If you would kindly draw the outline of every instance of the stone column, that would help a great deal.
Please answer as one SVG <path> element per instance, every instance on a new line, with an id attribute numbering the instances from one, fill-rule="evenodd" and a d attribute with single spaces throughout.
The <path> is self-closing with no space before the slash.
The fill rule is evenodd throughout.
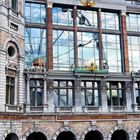
<path id="1" fill-rule="evenodd" d="M 47 61 L 48 72 L 49 71 L 53 70 L 53 46 L 52 39 L 53 41 L 52 37 L 53 39 L 52 30 L 52 3 L 47 3 L 47 12 L 46 10 L 47 14 L 47 44 L 48 42 L 47 46 L 48 45 L 47 49 L 48 55 L 48 61 L 47 59 L 48 63 Z"/>
<path id="2" fill-rule="evenodd" d="M 128 48 L 127 34 L 126 19 L 126 13 L 127 12 L 123 11 L 121 13 L 121 23 L 122 27 L 121 25 L 122 38 L 120 39 L 122 39 L 123 51 L 124 63 L 124 67 L 123 72 L 128 73 L 129 73 L 129 63 Z"/>
<path id="3" fill-rule="evenodd" d="M 30 80 L 30 75 L 28 73 L 27 77 L 26 81 L 27 79 L 27 95 L 26 100 L 27 98 L 26 103 L 26 112 L 30 112 L 30 84 L 29 86 L 30 82 L 29 84 Z"/>
<path id="4" fill-rule="evenodd" d="M 132 106 L 134 111 L 138 111 L 138 108 L 136 100 L 135 85 L 135 74 L 133 73 L 131 74 L 132 78 Z"/>
<path id="5" fill-rule="evenodd" d="M 19 68 L 18 83 L 18 103 L 21 107 L 22 105 L 21 109 L 22 107 L 23 109 L 23 105 L 25 101 L 25 83 L 24 68 L 24 64 L 25 60 L 24 57 L 20 56 L 19 57 Z"/>
<path id="6" fill-rule="evenodd" d="M 0 48 L 0 111 L 5 111 L 6 96 L 6 77 L 5 72 L 6 58 L 6 50 L 5 50 L 2 48 Z"/>
<path id="7" fill-rule="evenodd" d="M 55 108 L 54 103 L 54 93 L 53 84 L 53 80 L 48 80 L 47 83 L 48 97 L 48 112 L 54 112 L 54 106 Z"/>
<path id="8" fill-rule="evenodd" d="M 43 103 L 43 112 L 45 112 L 46 114 L 47 110 L 47 82 L 46 75 L 43 77 L 45 77 L 44 80 L 44 90 Z"/>
<path id="9" fill-rule="evenodd" d="M 125 91 L 124 91 L 126 94 L 126 106 L 127 112 L 131 112 L 132 110 L 132 94 L 131 93 L 132 89 L 131 91 L 132 87 L 132 83 L 130 82 L 125 82 Z"/>
<path id="10" fill-rule="evenodd" d="M 101 81 L 101 111 L 104 112 L 108 112 L 107 98 L 107 90 L 106 81 Z"/>
<path id="11" fill-rule="evenodd" d="M 75 84 L 75 112 L 82 112 L 81 99 L 82 99 L 81 96 L 81 81 L 78 79 L 76 79 Z"/>

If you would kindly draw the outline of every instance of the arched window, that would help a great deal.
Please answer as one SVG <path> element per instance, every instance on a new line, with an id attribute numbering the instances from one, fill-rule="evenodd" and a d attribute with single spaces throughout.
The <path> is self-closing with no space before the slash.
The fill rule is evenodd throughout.
<path id="1" fill-rule="evenodd" d="M 85 136 L 85 139 L 83 140 L 103 140 L 103 136 L 102 135 L 99 131 L 95 130 L 96 131 L 92 131 L 88 132 Z"/>
<path id="2" fill-rule="evenodd" d="M 11 0 L 11 8 L 16 11 L 18 10 L 18 0 Z"/>
<path id="3" fill-rule="evenodd" d="M 10 135 L 9 133 L 5 139 L 6 140 L 19 140 L 18 136 L 14 133 L 10 133 Z"/>
<path id="4" fill-rule="evenodd" d="M 71 132 L 69 131 L 65 132 L 66 131 L 62 132 L 58 135 L 56 140 L 76 140 L 76 138 L 74 134 Z"/>
<path id="5" fill-rule="evenodd" d="M 128 134 L 123 130 L 116 130 L 112 135 L 111 140 L 128 140 L 129 138 L 128 139 Z"/>
<path id="6" fill-rule="evenodd" d="M 47 140 L 46 136 L 42 133 L 40 132 L 34 132 L 32 133 L 28 136 L 26 140 Z"/>

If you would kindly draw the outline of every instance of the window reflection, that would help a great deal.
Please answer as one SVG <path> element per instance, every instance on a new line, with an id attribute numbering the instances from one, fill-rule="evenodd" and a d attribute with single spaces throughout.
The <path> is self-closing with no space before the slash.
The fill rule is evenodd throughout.
<path id="1" fill-rule="evenodd" d="M 127 30 L 129 31 L 133 31 L 140 32 L 140 15 L 138 14 L 132 14 L 128 13 L 127 16 Z"/>
<path id="2" fill-rule="evenodd" d="M 91 82 L 83 81 L 81 83 L 81 91 L 82 99 L 81 97 L 82 103 L 82 105 L 85 106 L 94 106 L 98 107 L 100 103 L 99 104 L 100 99 L 99 90 L 99 83 L 95 82 Z"/>
<path id="3" fill-rule="evenodd" d="M 78 36 L 77 34 L 78 38 L 78 63 L 80 64 L 78 64 L 80 67 L 91 66 L 91 62 L 92 63 L 98 67 L 99 69 L 99 47 L 96 40 L 94 40 L 95 34 L 96 33 L 82 32 L 78 32 Z"/>
<path id="4" fill-rule="evenodd" d="M 97 20 L 97 12 L 96 11 L 82 10 L 78 10 L 77 15 L 77 22 L 78 26 L 83 27 L 97 28 L 98 27 Z"/>
<path id="5" fill-rule="evenodd" d="M 40 66 L 44 67 L 45 66 L 46 56 L 46 51 L 43 50 L 46 50 L 46 30 L 37 28 L 26 28 L 25 31 L 25 63 L 27 68 L 33 66 Z"/>
<path id="6" fill-rule="evenodd" d="M 45 22 L 46 18 L 45 5 L 44 4 L 34 3 L 27 3 L 26 1 L 25 6 L 25 12 L 26 22 L 37 23 L 45 23 L 46 21 Z"/>
<path id="7" fill-rule="evenodd" d="M 104 57 L 104 61 L 105 59 L 108 63 L 109 67 L 109 71 L 112 72 L 121 72 L 121 56 L 120 43 L 120 39 L 119 35 L 114 35 L 104 34 L 102 35 L 103 39 L 103 45 Z"/>
<path id="8" fill-rule="evenodd" d="M 102 12 L 102 28 L 104 29 L 119 30 L 119 18 L 117 13 Z"/>
<path id="9" fill-rule="evenodd" d="M 140 37 L 132 36 L 128 36 L 128 50 L 129 54 L 128 52 L 129 56 L 129 61 L 130 71 L 138 71 L 140 68 L 140 64 L 139 66 L 140 62 Z"/>
<path id="10" fill-rule="evenodd" d="M 72 31 L 58 30 L 54 30 L 53 33 L 53 62 L 54 70 L 66 70 L 64 71 L 72 70 L 74 63 L 74 46 L 73 37 L 73 33 Z"/>
<path id="11" fill-rule="evenodd" d="M 136 83 L 135 84 L 135 92 L 136 102 L 139 107 L 140 105 L 140 82 Z"/>
<path id="12" fill-rule="evenodd" d="M 65 25 L 72 26 L 73 24 L 73 14 L 72 16 L 73 12 L 72 14 L 72 9 L 66 8 L 54 7 L 53 10 L 53 24 L 61 25 Z"/>
<path id="13" fill-rule="evenodd" d="M 73 101 L 74 96 L 73 93 L 74 95 L 74 90 L 73 88 L 74 86 L 72 81 L 54 81 L 54 101 L 55 101 L 54 103 L 57 108 L 57 106 L 62 107 L 72 107 L 74 104 L 74 99 Z M 55 84 L 55 83 L 59 83 L 57 84 Z"/>

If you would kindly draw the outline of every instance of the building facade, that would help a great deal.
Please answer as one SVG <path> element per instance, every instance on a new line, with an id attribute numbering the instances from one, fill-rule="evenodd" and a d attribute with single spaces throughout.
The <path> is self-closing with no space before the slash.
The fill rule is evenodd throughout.
<path id="1" fill-rule="evenodd" d="M 140 140 L 140 47 L 140 0 L 107 0 L 87 1 L 89 4 L 84 1 L 75 0 L 2 0 L 0 2 L 0 97 L 0 140 L 93 140 Z"/>

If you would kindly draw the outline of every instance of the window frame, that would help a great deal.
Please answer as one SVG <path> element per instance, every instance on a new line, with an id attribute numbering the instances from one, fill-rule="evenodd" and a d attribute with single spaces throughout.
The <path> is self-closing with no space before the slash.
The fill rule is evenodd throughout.
<path id="1" fill-rule="evenodd" d="M 10 76 L 6 76 L 6 99 L 5 97 L 6 102 L 5 100 L 6 104 L 10 105 L 14 105 L 15 103 L 15 91 L 16 93 L 15 85 L 15 81 L 16 81 L 15 77 Z M 14 81 L 14 83 L 11 83 L 12 78 Z M 11 92 L 12 89 L 10 88 L 13 88 L 13 94 L 12 91 Z M 7 83 L 7 81 L 8 81 L 8 82 Z M 12 94 L 12 95 L 11 96 L 11 94 Z"/>

